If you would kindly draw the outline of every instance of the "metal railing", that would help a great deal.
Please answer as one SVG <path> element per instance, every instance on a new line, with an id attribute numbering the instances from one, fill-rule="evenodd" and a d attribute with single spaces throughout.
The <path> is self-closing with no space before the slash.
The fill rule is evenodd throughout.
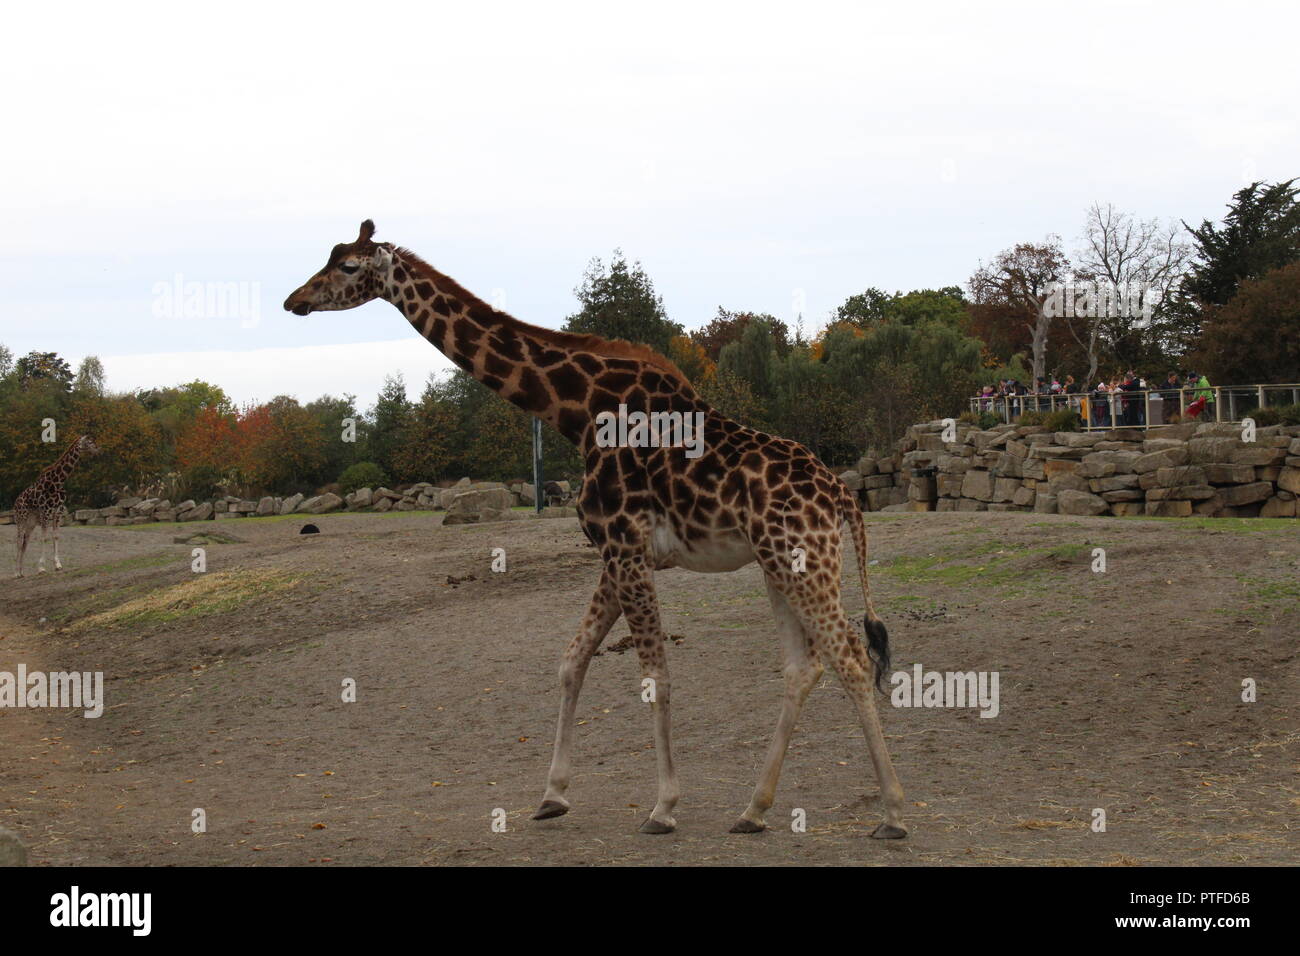
<path id="1" fill-rule="evenodd" d="M 1013 423 L 1025 412 L 1052 412 L 1071 408 L 1080 415 L 1084 430 L 1120 428 L 1149 428 L 1171 423 L 1171 416 L 1177 414 L 1181 421 L 1212 422 L 1238 422 L 1249 411 L 1282 405 L 1300 404 L 1300 383 L 1264 385 L 1164 388 L 1041 394 L 976 396 L 970 399 L 970 411 L 977 413 L 993 412 L 1006 423 Z"/>

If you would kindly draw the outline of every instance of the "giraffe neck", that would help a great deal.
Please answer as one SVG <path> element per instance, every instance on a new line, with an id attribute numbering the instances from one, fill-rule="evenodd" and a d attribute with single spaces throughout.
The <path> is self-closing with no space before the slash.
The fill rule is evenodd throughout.
<path id="1" fill-rule="evenodd" d="M 47 468 L 43 476 L 47 483 L 61 486 L 73 470 L 78 462 L 81 455 L 81 442 L 78 438 L 52 465 Z"/>
<path id="2" fill-rule="evenodd" d="M 689 383 L 671 363 L 639 347 L 550 330 L 524 323 L 488 304 L 405 249 L 394 249 L 392 270 L 382 296 L 401 311 L 416 330 L 462 369 L 516 406 L 546 421 L 579 447 L 599 411 L 612 410 L 621 399 L 647 404 L 649 390 L 638 387 L 647 374 L 667 384 L 658 387 L 665 405 L 697 407 L 700 403 Z M 602 355 L 592 350 L 599 347 L 610 353 Z"/>

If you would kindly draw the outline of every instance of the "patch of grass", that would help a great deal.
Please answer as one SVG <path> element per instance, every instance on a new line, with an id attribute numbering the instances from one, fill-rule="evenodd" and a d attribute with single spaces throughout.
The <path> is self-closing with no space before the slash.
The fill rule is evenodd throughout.
<path id="1" fill-rule="evenodd" d="M 1003 597 L 1018 597 L 1030 590 L 1048 586 L 1053 579 L 1049 575 L 1055 563 L 1076 561 L 1091 553 L 1092 544 L 1069 544 L 1046 548 L 1031 548 L 992 538 L 969 546 L 923 556 L 903 556 L 881 564 L 877 570 L 904 585 L 985 588 L 999 591 Z"/>
<path id="2" fill-rule="evenodd" d="M 158 552 L 90 566 L 70 569 L 66 572 L 70 578 L 93 574 L 102 574 L 159 567 L 175 562 L 179 566 L 186 561 L 186 557 L 177 552 Z"/>
<path id="3" fill-rule="evenodd" d="M 77 620 L 69 628 L 74 631 L 98 628 L 116 628 L 128 626 L 145 626 L 175 621 L 180 619 L 224 613 L 250 601 L 295 588 L 306 575 L 279 569 L 257 568 L 206 573 L 191 580 L 130 598 L 113 607 Z"/>
<path id="4" fill-rule="evenodd" d="M 1293 518 L 1217 518 L 1195 515 L 1187 517 L 1157 517 L 1135 515 L 1117 517 L 1116 520 L 1135 521 L 1169 522 L 1181 527 L 1191 527 L 1232 532 L 1287 532 L 1294 533 L 1300 529 L 1300 521 Z"/>

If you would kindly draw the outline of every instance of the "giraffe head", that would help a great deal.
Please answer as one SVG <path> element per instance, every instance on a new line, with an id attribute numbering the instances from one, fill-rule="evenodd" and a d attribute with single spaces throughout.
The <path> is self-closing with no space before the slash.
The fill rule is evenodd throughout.
<path id="1" fill-rule="evenodd" d="M 335 245 L 325 266 L 285 300 L 284 309 L 302 317 L 314 311 L 332 311 L 349 309 L 363 304 L 381 295 L 386 287 L 393 261 L 391 244 L 372 242 L 375 227 L 371 220 L 365 220 L 361 225 L 358 237 L 354 242 Z"/>
<path id="2" fill-rule="evenodd" d="M 89 435 L 83 435 L 78 438 L 77 443 L 78 450 L 82 455 L 91 456 L 99 454 L 101 450 L 99 447 Z"/>

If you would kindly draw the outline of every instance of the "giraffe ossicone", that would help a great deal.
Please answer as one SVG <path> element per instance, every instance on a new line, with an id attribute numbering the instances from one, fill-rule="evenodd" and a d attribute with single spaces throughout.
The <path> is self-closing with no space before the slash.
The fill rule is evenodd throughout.
<path id="1" fill-rule="evenodd" d="M 903 838 L 903 794 L 888 752 L 873 693 L 889 668 L 889 638 L 869 599 L 865 525 L 856 501 L 846 486 L 803 445 L 744 427 L 707 405 L 672 361 L 644 346 L 531 326 L 489 305 L 407 249 L 374 241 L 374 223 L 366 219 L 355 241 L 334 246 L 324 267 L 285 300 L 284 309 L 298 315 L 348 309 L 380 297 L 397 307 L 416 330 L 466 372 L 520 408 L 545 420 L 579 448 L 586 472 L 578 500 L 580 526 L 602 555 L 601 577 L 581 625 L 564 652 L 560 668 L 561 699 L 555 744 L 545 792 L 535 820 L 567 814 L 577 698 L 593 654 L 620 617 L 626 617 L 644 678 L 654 679 L 653 721 L 658 780 L 658 801 L 640 830 L 647 833 L 671 833 L 679 790 L 671 749 L 671 688 L 654 578 L 657 569 L 678 567 L 705 572 L 730 571 L 756 561 L 763 570 L 784 656 L 784 694 L 777 727 L 750 803 L 732 830 L 743 833 L 762 831 L 797 717 L 826 663 L 833 668 L 856 707 L 881 792 L 885 819 L 872 833 L 879 838 Z M 597 440 L 599 424 L 621 413 L 629 420 L 702 423 L 697 455 L 683 443 Z M 852 630 L 840 597 L 842 528 L 848 525 L 867 608 L 861 636 Z"/>

